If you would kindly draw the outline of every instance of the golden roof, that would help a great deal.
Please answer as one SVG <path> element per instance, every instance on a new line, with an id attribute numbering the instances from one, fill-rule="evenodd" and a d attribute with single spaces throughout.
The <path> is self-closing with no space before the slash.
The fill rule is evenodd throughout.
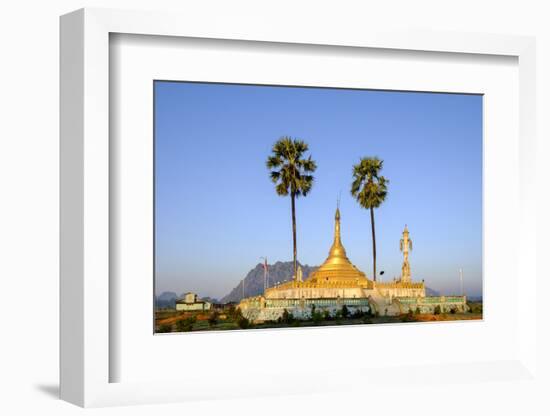
<path id="1" fill-rule="evenodd" d="M 335 215 L 335 223 L 334 240 L 329 252 L 328 256 L 324 263 L 314 272 L 310 276 L 304 283 L 343 283 L 355 285 L 369 285 L 369 281 L 364 273 L 355 267 L 347 257 L 345 249 L 342 244 L 340 233 L 340 212 L 337 207 Z"/>

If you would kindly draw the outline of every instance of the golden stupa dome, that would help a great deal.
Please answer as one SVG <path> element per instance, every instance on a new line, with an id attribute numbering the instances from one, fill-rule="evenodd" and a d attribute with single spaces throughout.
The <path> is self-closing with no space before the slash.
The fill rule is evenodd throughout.
<path id="1" fill-rule="evenodd" d="M 310 276 L 306 282 L 317 283 L 339 283 L 366 284 L 369 282 L 365 274 L 354 266 L 348 258 L 345 249 L 342 244 L 340 233 L 340 212 L 338 207 L 335 214 L 335 223 L 334 240 L 329 252 L 328 256 L 324 263 L 314 272 Z"/>

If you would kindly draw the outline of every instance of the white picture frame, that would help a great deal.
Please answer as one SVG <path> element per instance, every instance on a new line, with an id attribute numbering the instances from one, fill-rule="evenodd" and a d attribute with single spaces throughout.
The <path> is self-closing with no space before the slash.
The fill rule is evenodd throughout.
<path id="1" fill-rule="evenodd" d="M 83 9 L 61 17 L 61 357 L 61 398 L 81 406 L 98 406 L 179 401 L 213 397 L 232 397 L 261 394 L 305 393 L 349 389 L 359 380 L 349 375 L 349 368 L 330 369 L 331 377 L 342 381 L 328 386 L 320 380 L 306 384 L 286 379 L 285 374 L 269 374 L 270 382 L 263 386 L 254 380 L 240 380 L 223 390 L 206 390 L 206 375 L 202 380 L 159 382 L 111 382 L 110 367 L 117 358 L 110 348 L 110 313 L 111 303 L 109 278 L 113 262 L 109 249 L 111 222 L 110 213 L 112 160 L 110 156 L 109 132 L 109 36 L 114 33 L 259 42 L 396 50 L 427 51 L 440 53 L 498 55 L 517 57 L 519 70 L 519 197 L 517 201 L 519 213 L 517 255 L 519 268 L 523 271 L 522 282 L 529 290 L 518 288 L 522 293 L 514 318 L 520 322 L 516 355 L 510 360 L 420 365 L 413 370 L 387 367 L 383 362 L 378 370 L 370 369 L 371 378 L 380 380 L 403 377 L 412 374 L 424 381 L 438 376 L 445 371 L 454 371 L 456 379 L 465 380 L 474 373 L 474 382 L 485 378 L 523 381 L 536 379 L 537 322 L 529 312 L 536 309 L 536 286 L 539 272 L 536 267 L 535 165 L 535 40 L 529 37 L 479 34 L 382 31 L 378 29 L 338 31 L 312 27 L 307 30 L 285 27 L 284 31 L 274 22 L 230 22 L 220 19 L 208 25 L 193 20 L 192 16 L 159 13 L 93 9 Z M 272 386 L 279 386 L 274 392 Z"/>

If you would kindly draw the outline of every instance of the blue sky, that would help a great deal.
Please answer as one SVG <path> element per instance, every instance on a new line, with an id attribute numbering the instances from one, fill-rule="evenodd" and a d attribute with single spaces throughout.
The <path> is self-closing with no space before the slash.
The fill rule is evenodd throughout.
<path id="1" fill-rule="evenodd" d="M 258 86 L 171 82 L 155 82 L 155 157 L 156 291 L 195 291 L 201 296 L 221 297 L 226 294 L 266 255 L 271 262 L 292 260 L 290 199 L 276 194 L 264 164 L 274 142 L 284 134 L 305 140 L 317 165 L 314 187 L 308 196 L 297 200 L 298 258 L 303 264 L 318 265 L 324 261 L 332 241 L 335 205 L 341 192 L 342 239 L 350 260 L 372 278 L 372 248 L 369 213 L 357 204 L 350 194 L 352 165 L 363 156 L 377 156 L 385 161 L 382 173 L 390 182 L 386 201 L 375 213 L 378 269 L 386 271 L 381 280 L 389 280 L 400 274 L 402 258 L 399 247 L 402 230 L 407 223 L 414 245 L 410 258 L 413 280 L 425 279 L 428 286 L 448 294 L 459 293 L 459 267 L 464 269 L 464 284 L 467 295 L 480 295 L 482 284 L 482 96 L 473 95 Z"/>

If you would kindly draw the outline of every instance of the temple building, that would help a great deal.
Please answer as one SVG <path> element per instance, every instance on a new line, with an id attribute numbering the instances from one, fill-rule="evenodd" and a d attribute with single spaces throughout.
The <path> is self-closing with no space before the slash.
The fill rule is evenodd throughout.
<path id="1" fill-rule="evenodd" d="M 298 318 L 309 318 L 313 304 L 316 309 L 334 314 L 345 304 L 350 311 L 359 310 L 379 315 L 395 316 L 411 311 L 425 313 L 433 312 L 435 307 L 439 306 L 442 312 L 466 311 L 466 298 L 462 296 L 447 297 L 443 296 L 427 297 L 424 281 L 413 281 L 409 261 L 409 252 L 413 246 L 406 225 L 400 243 L 400 249 L 403 254 L 402 272 L 400 278 L 390 282 L 381 282 L 370 279 L 349 260 L 341 240 L 340 224 L 341 216 L 337 207 L 335 215 L 334 239 L 327 258 L 322 265 L 304 281 L 300 269 L 293 279 L 277 286 L 266 289 L 263 295 L 243 299 L 238 306 L 245 317 L 256 322 L 275 320 L 281 316 L 286 309 Z"/>
<path id="2" fill-rule="evenodd" d="M 213 306 L 211 302 L 199 299 L 197 294 L 190 292 L 184 294 L 183 298 L 176 301 L 176 311 L 207 311 L 211 310 Z"/>

